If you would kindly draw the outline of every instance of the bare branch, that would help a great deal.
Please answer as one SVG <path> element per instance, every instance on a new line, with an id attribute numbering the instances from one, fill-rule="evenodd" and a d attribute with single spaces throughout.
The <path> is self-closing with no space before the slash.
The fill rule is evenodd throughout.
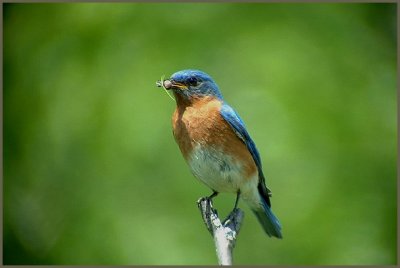
<path id="1" fill-rule="evenodd" d="M 235 244 L 244 216 L 244 212 L 238 208 L 234 209 L 222 223 L 218 216 L 217 210 L 213 208 L 212 204 L 212 200 L 207 197 L 203 197 L 198 200 L 197 203 L 201 213 L 204 223 L 214 239 L 218 261 L 220 265 L 232 265 L 232 254 Z"/>

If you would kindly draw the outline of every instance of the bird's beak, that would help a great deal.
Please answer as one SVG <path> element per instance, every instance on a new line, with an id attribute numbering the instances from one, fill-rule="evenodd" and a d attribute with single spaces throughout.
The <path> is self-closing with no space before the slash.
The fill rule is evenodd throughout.
<path id="1" fill-rule="evenodd" d="M 177 82 L 173 80 L 170 80 L 166 79 L 168 80 L 158 81 L 157 80 L 156 85 L 159 87 L 163 87 L 168 90 L 171 89 L 175 88 L 176 89 L 180 89 L 184 90 L 188 88 L 187 87 L 185 84 Z"/>

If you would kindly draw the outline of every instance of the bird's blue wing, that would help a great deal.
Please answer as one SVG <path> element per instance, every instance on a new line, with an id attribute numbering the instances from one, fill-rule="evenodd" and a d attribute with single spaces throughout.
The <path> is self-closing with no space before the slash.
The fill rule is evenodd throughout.
<path id="1" fill-rule="evenodd" d="M 227 104 L 224 103 L 221 108 L 220 112 L 222 116 L 229 124 L 233 129 L 237 136 L 244 142 L 252 156 L 259 170 L 261 170 L 261 161 L 259 153 L 253 141 L 249 135 L 242 120 L 233 108 L 232 108 Z"/>
<path id="2" fill-rule="evenodd" d="M 223 118 L 227 121 L 234 131 L 237 136 L 242 140 L 248 149 L 252 156 L 258 169 L 259 177 L 260 181 L 259 188 L 267 203 L 270 207 L 270 203 L 269 196 L 271 195 L 271 191 L 266 187 L 265 182 L 265 178 L 262 170 L 262 166 L 260 156 L 255 144 L 248 133 L 242 120 L 239 116 L 234 109 L 224 102 L 221 107 L 220 113 Z"/>

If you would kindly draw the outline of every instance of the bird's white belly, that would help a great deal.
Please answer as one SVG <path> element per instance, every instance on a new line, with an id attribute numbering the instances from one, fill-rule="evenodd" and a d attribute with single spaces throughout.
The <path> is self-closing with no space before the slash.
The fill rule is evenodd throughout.
<path id="1" fill-rule="evenodd" d="M 224 153 L 216 148 L 205 147 L 200 145 L 195 146 L 188 159 L 188 163 L 194 176 L 204 183 L 213 190 L 220 192 L 232 192 L 236 193 L 241 187 L 246 180 L 244 176 L 243 166 L 231 156 Z"/>

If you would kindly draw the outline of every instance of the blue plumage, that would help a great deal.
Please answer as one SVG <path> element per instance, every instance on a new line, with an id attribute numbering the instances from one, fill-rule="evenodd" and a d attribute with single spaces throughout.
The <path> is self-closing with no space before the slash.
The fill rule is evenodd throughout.
<path id="1" fill-rule="evenodd" d="M 245 143 L 251 154 L 259 170 L 261 169 L 261 161 L 259 153 L 253 141 L 247 131 L 245 125 L 243 121 L 233 108 L 228 105 L 229 104 L 224 103 L 221 108 L 220 112 L 222 116 L 231 126 L 234 130 L 237 136 Z"/>

